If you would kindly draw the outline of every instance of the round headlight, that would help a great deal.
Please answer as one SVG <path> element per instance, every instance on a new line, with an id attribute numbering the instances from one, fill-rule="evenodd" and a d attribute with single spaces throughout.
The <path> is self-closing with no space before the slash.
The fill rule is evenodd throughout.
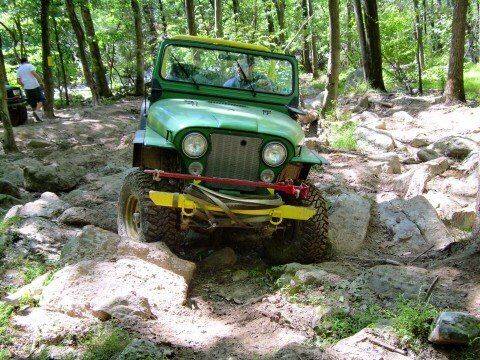
<path id="1" fill-rule="evenodd" d="M 261 172 L 260 177 L 263 182 L 272 183 L 275 177 L 274 171 L 270 169 L 266 169 Z"/>
<path id="2" fill-rule="evenodd" d="M 183 151 L 188 157 L 193 158 L 198 158 L 204 155 L 207 150 L 208 145 L 206 138 L 202 134 L 195 132 L 189 134 L 183 139 L 182 146 Z"/>
<path id="3" fill-rule="evenodd" d="M 264 162 L 269 166 L 275 167 L 281 165 L 286 159 L 287 155 L 287 151 L 285 147 L 282 143 L 278 142 L 269 142 L 264 148 L 262 157 Z"/>

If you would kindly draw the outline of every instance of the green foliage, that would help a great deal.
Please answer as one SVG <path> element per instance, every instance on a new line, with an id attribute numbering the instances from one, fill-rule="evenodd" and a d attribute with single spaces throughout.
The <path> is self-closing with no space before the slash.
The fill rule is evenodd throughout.
<path id="1" fill-rule="evenodd" d="M 11 358 L 8 350 L 6 349 L 0 349 L 0 360 L 9 360 Z"/>
<path id="2" fill-rule="evenodd" d="M 131 341 L 130 335 L 125 330 L 118 328 L 110 329 L 106 328 L 93 335 L 85 341 L 86 351 L 81 360 L 109 360 L 114 358 L 120 354 Z"/>
<path id="3" fill-rule="evenodd" d="M 11 339 L 8 330 L 9 320 L 14 311 L 14 307 L 4 302 L 0 301 L 0 344 L 6 344 L 10 343 Z"/>
<path id="4" fill-rule="evenodd" d="M 30 283 L 31 282 L 36 278 L 41 275 L 42 275 L 47 272 L 47 266 L 46 264 L 42 262 L 29 260 L 27 259 L 23 267 L 23 278 L 26 284 Z"/>
<path id="5" fill-rule="evenodd" d="M 355 136 L 355 131 L 357 127 L 357 123 L 353 121 L 348 121 L 344 122 L 337 122 L 332 124 L 331 129 L 332 133 L 331 140 L 331 144 L 333 148 L 341 149 L 346 150 L 354 150 L 357 148 L 357 144 Z"/>

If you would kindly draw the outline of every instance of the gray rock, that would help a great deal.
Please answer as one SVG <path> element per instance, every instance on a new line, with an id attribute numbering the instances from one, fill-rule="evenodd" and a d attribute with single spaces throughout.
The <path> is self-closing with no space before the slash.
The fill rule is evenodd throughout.
<path id="1" fill-rule="evenodd" d="M 433 160 L 441 156 L 433 149 L 424 148 L 419 150 L 416 155 L 419 161 L 424 162 L 429 162 L 427 161 Z"/>
<path id="2" fill-rule="evenodd" d="M 83 176 L 87 172 L 84 168 L 68 164 L 62 164 L 60 165 L 47 165 L 49 166 L 38 165 L 28 166 L 24 168 L 23 172 L 25 188 L 30 191 L 36 191 L 40 192 L 44 191 L 59 192 L 72 190 L 79 184 Z"/>
<path id="3" fill-rule="evenodd" d="M 419 195 L 423 194 L 426 186 L 427 182 L 434 178 L 434 177 L 443 173 L 450 167 L 450 163 L 448 159 L 444 157 L 442 157 L 423 163 L 410 170 L 411 177 L 405 195 L 406 198 L 410 198 Z"/>
<path id="4" fill-rule="evenodd" d="M 0 209 L 8 209 L 12 207 L 13 206 L 18 205 L 22 202 L 18 199 L 10 195 L 0 194 Z"/>
<path id="5" fill-rule="evenodd" d="M 392 116 L 394 119 L 399 120 L 406 123 L 413 123 L 415 120 L 408 112 L 404 111 L 400 111 L 393 113 Z"/>
<path id="6" fill-rule="evenodd" d="M 28 148 L 35 149 L 51 147 L 53 145 L 52 142 L 47 141 L 42 139 L 33 139 L 29 141 L 28 141 L 26 145 Z"/>
<path id="7" fill-rule="evenodd" d="M 358 251 L 363 244 L 370 218 L 370 203 L 359 195 L 355 194 L 349 194 L 346 193 L 335 196 L 328 197 L 332 204 L 329 216 L 329 230 L 328 237 L 333 249 L 334 254 L 352 254 Z"/>
<path id="8" fill-rule="evenodd" d="M 19 188 L 15 185 L 5 180 L 0 180 L 0 194 L 10 195 L 11 196 L 16 198 L 20 198 L 21 197 Z"/>
<path id="9" fill-rule="evenodd" d="M 355 136 L 357 141 L 357 145 L 358 149 L 364 152 L 369 153 L 375 153 L 379 150 L 388 151 L 392 151 L 395 147 L 395 143 L 392 137 L 378 130 L 369 127 L 363 126 L 358 126 L 355 132 Z"/>
<path id="10" fill-rule="evenodd" d="M 42 217 L 50 219 L 54 218 L 58 216 L 67 209 L 69 205 L 60 199 L 56 194 L 49 192 L 45 192 L 41 194 L 39 199 L 35 201 L 27 203 L 22 207 L 18 214 L 20 216 L 24 218 L 35 217 Z"/>
<path id="11" fill-rule="evenodd" d="M 166 355 L 172 353 L 167 350 L 167 354 L 150 341 L 143 339 L 135 339 L 122 351 L 118 357 L 118 360 L 157 360 L 166 359 Z"/>
<path id="12" fill-rule="evenodd" d="M 480 319 L 464 312 L 446 311 L 441 313 L 436 321 L 435 326 L 429 336 L 428 340 L 433 343 L 438 344 L 447 345 L 454 344 L 465 345 L 474 339 L 480 337 Z"/>
<path id="13" fill-rule="evenodd" d="M 439 152 L 445 156 L 453 158 L 462 160 L 468 156 L 471 152 L 478 151 L 478 146 L 477 142 L 465 137 L 457 136 L 449 136 L 437 141 L 433 145 L 433 149 Z"/>
<path id="14" fill-rule="evenodd" d="M 205 258 L 202 262 L 203 267 L 212 269 L 216 269 L 227 268 L 232 266 L 236 263 L 237 259 L 235 252 L 229 246 L 220 250 L 214 252 Z"/>
<path id="15" fill-rule="evenodd" d="M 449 196 L 445 193 L 433 190 L 430 190 L 425 196 L 435 209 L 440 218 L 449 225 L 456 227 L 463 230 L 472 228 L 474 224 L 476 216 L 475 208 L 475 204 L 462 201 L 459 199 L 451 195 Z"/>
<path id="16" fill-rule="evenodd" d="M 448 246 L 455 241 L 453 237 L 438 216 L 435 210 L 425 197 L 421 196 L 417 196 L 408 200 L 402 199 L 396 199 L 378 204 L 377 211 L 377 219 L 380 225 L 385 227 L 391 235 L 391 246 L 395 246 L 396 252 L 400 255 L 414 255 L 419 253 L 430 247 L 436 250 L 441 250 Z"/>
<path id="17" fill-rule="evenodd" d="M 418 133 L 410 142 L 410 145 L 416 148 L 418 148 L 425 147 L 429 145 L 429 141 L 427 140 L 426 135 L 422 133 Z"/>
<path id="18" fill-rule="evenodd" d="M 101 205 L 97 205 L 92 208 L 78 207 L 72 207 L 67 209 L 59 216 L 58 221 L 61 223 L 77 227 L 82 227 L 86 225 L 92 225 L 107 230 L 116 232 L 117 228 L 116 221 L 116 208 L 114 203 L 104 203 Z"/>

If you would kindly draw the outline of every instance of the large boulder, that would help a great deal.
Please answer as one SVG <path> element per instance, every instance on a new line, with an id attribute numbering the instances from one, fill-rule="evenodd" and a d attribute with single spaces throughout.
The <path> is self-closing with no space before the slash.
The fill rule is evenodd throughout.
<path id="1" fill-rule="evenodd" d="M 63 228 L 50 220 L 40 217 L 28 217 L 30 218 L 23 219 L 9 228 L 9 235 L 12 236 L 15 241 L 17 246 L 21 248 L 26 252 L 43 256 L 45 259 L 54 261 L 59 259 L 61 249 L 67 241 L 69 236 L 73 236 L 75 231 L 67 228 Z"/>
<path id="2" fill-rule="evenodd" d="M 117 228 L 116 221 L 116 209 L 115 204 L 106 202 L 101 205 L 97 205 L 92 208 L 80 207 L 72 207 L 67 209 L 59 216 L 58 221 L 64 224 L 76 227 L 82 227 L 86 225 L 93 225 L 103 229 L 116 232 Z"/>
<path id="3" fill-rule="evenodd" d="M 421 196 L 417 196 L 408 200 L 402 199 L 395 199 L 390 201 L 379 203 L 377 209 L 377 220 L 391 235 L 391 242 L 390 246 L 394 246 L 397 254 L 405 256 L 413 256 L 429 248 L 439 250 L 443 249 L 455 241 L 444 224 L 439 218 L 435 210 L 425 197 Z"/>
<path id="4" fill-rule="evenodd" d="M 341 193 L 343 194 L 328 197 L 328 200 L 332 203 L 329 215 L 329 228 L 328 237 L 333 249 L 334 254 L 354 254 L 360 249 L 364 242 L 370 218 L 370 203 L 359 195 L 352 193 Z"/>
<path id="5" fill-rule="evenodd" d="M 425 197 L 435 209 L 438 215 L 443 221 L 452 226 L 462 229 L 469 229 L 473 227 L 476 218 L 475 203 L 464 201 L 451 195 L 449 196 L 445 193 L 433 190 L 429 190 Z"/>
<path id="6" fill-rule="evenodd" d="M 478 151 L 478 143 L 466 137 L 458 136 L 449 136 L 439 140 L 433 144 L 433 149 L 445 156 L 453 158 L 462 160 L 468 156 L 471 152 Z"/>
<path id="7" fill-rule="evenodd" d="M 358 126 L 355 131 L 355 135 L 358 149 L 364 152 L 369 153 L 376 153 L 380 150 L 383 151 L 392 151 L 395 147 L 395 143 L 392 137 L 381 131 L 369 127 L 363 126 Z"/>
<path id="8" fill-rule="evenodd" d="M 40 164 L 34 164 L 27 166 L 23 169 L 24 185 L 27 190 L 40 192 L 44 191 L 59 192 L 71 190 L 78 186 L 86 172 L 85 168 L 66 163 L 59 165 L 55 164 L 44 166 Z"/>
<path id="9" fill-rule="evenodd" d="M 237 262 L 237 257 L 233 249 L 227 247 L 220 250 L 214 252 L 205 258 L 202 262 L 202 267 L 210 269 L 216 269 L 227 268 L 232 266 Z"/>
<path id="10" fill-rule="evenodd" d="M 480 336 L 480 319 L 464 312 L 446 311 L 441 313 L 436 321 L 434 328 L 429 336 L 429 341 L 436 344 L 446 345 L 451 344 L 466 345 Z"/>
<path id="11" fill-rule="evenodd" d="M 61 214 L 64 210 L 68 208 L 68 204 L 61 200 L 56 194 L 49 192 L 45 192 L 41 194 L 39 199 L 35 201 L 24 204 L 18 213 L 18 216 L 25 218 L 34 217 L 43 217 L 49 219 L 55 218 Z"/>
<path id="12" fill-rule="evenodd" d="M 16 198 L 20 198 L 21 197 L 19 188 L 17 186 L 6 180 L 0 180 L 0 194 L 3 194 L 11 196 Z"/>

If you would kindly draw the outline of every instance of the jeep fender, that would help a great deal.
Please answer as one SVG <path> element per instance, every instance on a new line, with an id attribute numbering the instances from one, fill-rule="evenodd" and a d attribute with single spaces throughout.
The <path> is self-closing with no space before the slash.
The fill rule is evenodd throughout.
<path id="1" fill-rule="evenodd" d="M 157 160 L 161 152 L 176 152 L 175 146 L 170 142 L 152 130 L 147 125 L 146 130 L 139 130 L 135 132 L 133 143 L 133 167 L 150 168 L 158 168 Z"/>

